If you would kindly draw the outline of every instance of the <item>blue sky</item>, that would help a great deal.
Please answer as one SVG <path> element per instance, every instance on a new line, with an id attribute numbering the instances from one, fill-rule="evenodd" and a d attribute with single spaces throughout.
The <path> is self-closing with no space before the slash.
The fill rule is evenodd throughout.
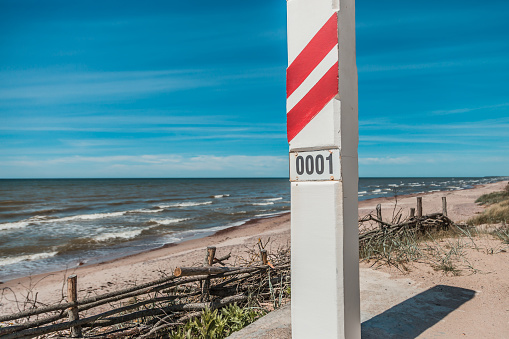
<path id="1" fill-rule="evenodd" d="M 288 145 L 286 139 L 285 93 L 286 43 L 286 0 L 242 1 L 48 1 L 0 0 L 0 178 L 117 177 L 215 177 L 288 176 Z M 482 176 L 509 175 L 509 1 L 389 1 L 357 0 L 357 62 L 359 74 L 359 176 Z"/>

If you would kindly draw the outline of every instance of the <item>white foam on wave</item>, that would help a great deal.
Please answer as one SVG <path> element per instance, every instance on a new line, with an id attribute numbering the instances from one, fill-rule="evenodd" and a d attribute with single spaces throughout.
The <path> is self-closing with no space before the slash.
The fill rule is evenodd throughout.
<path id="1" fill-rule="evenodd" d="M 150 222 L 152 222 L 163 225 L 167 225 L 184 221 L 191 219 L 189 218 L 179 218 L 181 219 L 175 218 L 177 219 L 151 219 Z"/>
<path id="2" fill-rule="evenodd" d="M 222 194 L 218 195 L 214 195 L 213 197 L 217 199 L 218 198 L 228 197 L 231 195 L 227 194 Z"/>
<path id="3" fill-rule="evenodd" d="M 0 230 L 7 230 L 24 228 L 32 223 L 38 223 L 48 218 L 45 216 L 35 216 L 28 219 L 25 219 L 20 221 L 5 223 L 0 224 Z"/>
<path id="4" fill-rule="evenodd" d="M 157 213 L 162 212 L 165 210 L 161 208 L 159 209 L 139 209 L 126 212 L 128 213 Z"/>
<path id="5" fill-rule="evenodd" d="M 282 212 L 278 212 L 262 214 L 255 215 L 255 217 L 269 217 L 281 215 L 286 213 L 288 212 L 284 211 Z"/>
<path id="6" fill-rule="evenodd" d="M 30 224 L 30 221 L 20 221 L 16 222 L 4 223 L 0 224 L 0 230 L 7 230 L 24 228 Z"/>
<path id="7" fill-rule="evenodd" d="M 157 207 L 164 209 L 164 208 L 175 207 L 191 207 L 196 206 L 207 205 L 212 204 L 212 201 L 208 201 L 204 202 L 185 202 L 172 204 L 164 205 L 160 205 Z"/>
<path id="8" fill-rule="evenodd" d="M 46 220 L 44 221 L 48 222 L 60 222 L 64 221 L 83 220 L 93 220 L 105 218 L 114 217 L 125 215 L 128 211 L 124 211 L 120 212 L 100 213 L 81 215 L 72 216 L 54 219 Z"/>
<path id="9" fill-rule="evenodd" d="M 392 187 L 398 187 L 401 185 L 395 184 L 390 184 L 387 186 Z"/>
<path id="10" fill-rule="evenodd" d="M 59 252 L 46 252 L 42 253 L 39 253 L 35 254 L 12 257 L 0 259 L 0 266 L 5 266 L 14 264 L 25 261 L 32 261 L 44 259 L 49 258 L 54 256 Z"/>
<path id="11" fill-rule="evenodd" d="M 253 206 L 263 206 L 270 205 L 274 205 L 274 202 L 266 202 L 264 203 L 252 203 Z"/>
<path id="12" fill-rule="evenodd" d="M 104 233 L 93 238 L 94 241 L 100 242 L 109 240 L 114 239 L 130 239 L 134 238 L 140 234 L 144 230 L 140 229 L 135 230 L 119 232 L 105 233 Z"/>
<path id="13" fill-rule="evenodd" d="M 164 236 L 164 243 L 176 243 L 182 241 L 182 238 L 173 236 L 174 235 L 168 235 Z"/>
<path id="14" fill-rule="evenodd" d="M 365 194 L 368 192 L 366 191 L 362 191 L 358 192 L 358 194 Z"/>
<path id="15" fill-rule="evenodd" d="M 273 198 L 263 199 L 266 201 L 278 201 L 284 199 L 281 197 L 277 197 L 279 198 Z"/>
<path id="16" fill-rule="evenodd" d="M 172 234 L 171 236 L 176 238 L 180 240 L 179 241 L 184 239 L 196 236 L 199 234 L 212 234 L 218 231 L 226 229 L 231 227 L 235 227 L 240 226 L 246 223 L 249 220 L 241 220 L 243 221 L 233 222 L 226 225 L 212 227 L 208 228 L 200 229 L 196 229 L 188 230 Z"/>
<path id="17" fill-rule="evenodd" d="M 31 223 L 44 223 L 63 222 L 79 220 L 94 220 L 106 218 L 117 217 L 122 216 L 127 214 L 146 213 L 157 213 L 165 211 L 161 208 L 159 209 L 141 209 L 125 211 L 102 213 L 88 214 L 71 216 L 59 218 L 53 218 L 46 216 L 35 216 L 21 221 L 10 223 L 0 224 L 0 230 L 4 230 L 16 228 L 20 228 L 25 227 Z"/>
<path id="18" fill-rule="evenodd" d="M 381 189 L 377 189 L 375 190 L 371 191 L 374 193 L 380 193 L 383 191 Z"/>

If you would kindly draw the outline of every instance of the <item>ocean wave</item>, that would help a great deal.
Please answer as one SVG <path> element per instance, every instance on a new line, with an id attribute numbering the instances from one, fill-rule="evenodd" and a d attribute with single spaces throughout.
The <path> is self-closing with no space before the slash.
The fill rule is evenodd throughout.
<path id="1" fill-rule="evenodd" d="M 228 197 L 231 195 L 229 194 L 219 194 L 221 195 L 216 195 L 210 196 L 217 199 L 218 198 Z"/>
<path id="2" fill-rule="evenodd" d="M 20 221 L 16 222 L 4 223 L 0 224 L 0 230 L 7 230 L 24 228 L 30 224 L 30 221 Z"/>
<path id="3" fill-rule="evenodd" d="M 88 214 L 69 216 L 67 217 L 55 218 L 48 216 L 43 216 L 39 215 L 26 219 L 16 222 L 0 224 L 0 230 L 25 227 L 31 223 L 44 223 L 63 222 L 79 220 L 94 220 L 122 216 L 127 214 L 148 213 L 156 213 L 163 212 L 165 209 L 138 209 L 136 210 L 122 211 L 116 212 L 102 213 Z"/>
<path id="4" fill-rule="evenodd" d="M 0 230 L 5 230 L 18 229 L 23 228 L 33 223 L 37 223 L 40 222 L 46 218 L 47 217 L 41 216 L 35 216 L 28 219 L 26 219 L 14 222 L 4 223 L 0 224 Z"/>
<path id="5" fill-rule="evenodd" d="M 184 202 L 172 204 L 164 205 L 160 205 L 157 207 L 161 208 L 178 207 L 192 207 L 196 206 L 207 205 L 212 204 L 212 201 L 206 201 L 204 202 Z"/>
<path id="6" fill-rule="evenodd" d="M 138 237 L 145 231 L 155 226 L 142 228 L 141 229 L 113 230 L 109 232 L 105 232 L 91 237 L 74 238 L 65 244 L 58 247 L 58 254 L 65 254 L 69 252 L 75 252 L 87 250 L 95 249 L 99 247 L 106 246 L 131 240 Z"/>
<path id="7" fill-rule="evenodd" d="M 184 221 L 191 219 L 189 218 L 179 218 L 181 219 L 175 218 L 177 219 L 150 219 L 150 222 L 162 225 L 167 225 Z"/>
<path id="8" fill-rule="evenodd" d="M 141 213 L 157 213 L 162 212 L 165 210 L 161 208 L 159 209 L 139 209 L 125 212 L 130 214 Z"/>
<path id="9" fill-rule="evenodd" d="M 93 220 L 112 217 L 116 217 L 124 215 L 130 211 L 122 211 L 120 212 L 101 213 L 89 214 L 72 216 L 60 218 L 46 220 L 44 221 L 55 222 L 69 221 L 78 220 Z"/>
<path id="10" fill-rule="evenodd" d="M 93 241 L 100 242 L 109 241 L 113 239 L 131 239 L 136 237 L 142 233 L 143 229 L 136 229 L 138 230 L 124 231 L 120 232 L 104 233 L 95 237 L 92 238 Z"/>
<path id="11" fill-rule="evenodd" d="M 164 243 L 168 244 L 171 243 L 176 243 L 182 241 L 182 238 L 173 236 L 174 235 L 165 235 L 164 238 Z"/>
<path id="12" fill-rule="evenodd" d="M 4 207 L 0 207 L 0 210 L 4 209 L 11 213 L 2 213 L 2 216 L 7 218 L 12 217 L 28 217 L 34 214 L 40 215 L 48 215 L 81 210 L 87 209 L 89 208 L 84 206 L 82 207 L 76 207 L 60 208 L 38 209 L 26 209 L 18 208 L 19 211 L 15 212 L 16 208 L 8 207 L 9 208 Z"/>
<path id="13" fill-rule="evenodd" d="M 262 214 L 255 215 L 255 217 L 258 217 L 263 218 L 276 216 L 285 214 L 286 213 L 288 212 L 284 211 L 282 212 L 278 212 Z"/>
<path id="14" fill-rule="evenodd" d="M 3 200 L 5 201 L 0 201 L 0 206 L 3 205 L 11 206 L 12 205 L 21 205 L 33 203 L 35 201 L 30 201 L 18 200 L 20 201 L 14 200 Z"/>
<path id="15" fill-rule="evenodd" d="M 207 233 L 211 234 L 228 228 L 235 227 L 243 225 L 251 219 L 245 219 L 247 220 L 243 220 L 235 222 L 230 223 L 226 225 L 212 227 L 208 228 L 196 229 L 188 230 L 176 233 L 171 234 L 170 236 L 179 239 L 178 241 L 196 236 L 200 234 L 207 234 Z"/>
<path id="16" fill-rule="evenodd" d="M 267 202 L 263 203 L 253 203 L 250 205 L 257 206 L 263 206 L 270 205 L 274 205 L 274 202 Z"/>
<path id="17" fill-rule="evenodd" d="M 277 197 L 279 198 L 273 198 L 263 199 L 266 201 L 278 201 L 284 199 L 281 197 Z"/>
<path id="18" fill-rule="evenodd" d="M 137 200 L 125 200 L 127 201 L 111 202 L 106 205 L 112 206 L 125 205 L 136 203 L 140 202 Z"/>
<path id="19" fill-rule="evenodd" d="M 45 253 L 40 253 L 28 255 L 24 255 L 13 257 L 4 258 L 0 259 L 0 266 L 5 266 L 25 261 L 32 261 L 49 258 L 55 256 L 59 252 L 43 252 Z"/>

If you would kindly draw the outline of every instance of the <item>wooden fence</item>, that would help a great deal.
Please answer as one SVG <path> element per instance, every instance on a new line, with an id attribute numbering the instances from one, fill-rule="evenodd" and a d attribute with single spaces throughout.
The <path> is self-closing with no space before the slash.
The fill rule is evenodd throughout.
<path id="1" fill-rule="evenodd" d="M 177 267 L 173 275 L 140 285 L 92 297 L 77 299 L 78 276 L 72 274 L 67 281 L 67 302 L 43 307 L 35 308 L 15 314 L 0 316 L 0 323 L 17 322 L 16 324 L 0 328 L 0 338 L 29 338 L 54 333 L 59 336 L 105 338 L 114 338 L 135 335 L 143 338 L 157 335 L 160 331 L 183 324 L 194 317 L 200 316 L 203 310 L 208 309 L 214 310 L 233 303 L 246 303 L 249 298 L 262 299 L 268 295 L 274 295 L 275 289 L 280 295 L 289 283 L 289 249 L 280 251 L 272 256 L 273 265 L 269 260 L 267 253 L 260 240 L 258 260 L 252 262 L 246 267 L 229 267 L 223 262 L 230 258 L 230 254 L 219 258 L 215 257 L 216 247 L 208 247 L 204 267 Z M 87 315 L 86 311 L 115 302 L 126 301 L 119 306 L 97 314 Z"/>

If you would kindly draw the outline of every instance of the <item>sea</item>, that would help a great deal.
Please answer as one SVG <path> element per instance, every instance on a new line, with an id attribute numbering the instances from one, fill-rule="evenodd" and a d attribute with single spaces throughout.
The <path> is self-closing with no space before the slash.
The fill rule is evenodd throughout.
<path id="1" fill-rule="evenodd" d="M 286 178 L 244 178 L 239 179 L 0 179 L 0 281 L 64 269 L 71 269 L 77 266 L 101 262 L 212 234 L 220 230 L 241 225 L 253 219 L 267 218 L 290 212 L 290 181 Z M 359 178 L 358 200 L 426 192 L 467 189 L 477 185 L 509 179 L 508 177 L 483 177 L 479 178 Z"/>

